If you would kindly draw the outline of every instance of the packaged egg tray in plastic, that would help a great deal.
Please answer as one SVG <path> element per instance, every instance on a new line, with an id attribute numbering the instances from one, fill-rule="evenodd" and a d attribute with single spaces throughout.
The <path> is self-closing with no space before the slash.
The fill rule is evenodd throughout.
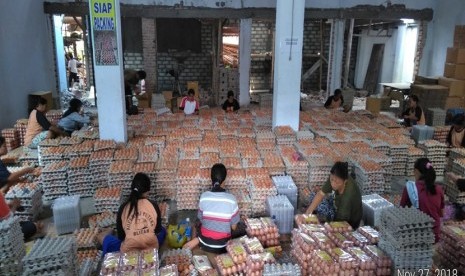
<path id="1" fill-rule="evenodd" d="M 355 246 L 359 247 L 363 247 L 370 244 L 370 242 L 366 237 L 359 233 L 355 231 L 354 232 L 350 232 L 342 234 L 350 241 L 352 241 Z"/>
<path id="2" fill-rule="evenodd" d="M 246 265 L 246 267 L 244 271 L 246 275 L 257 276 L 262 275 L 263 269 L 266 264 L 271 264 L 276 262 L 276 261 L 272 254 L 268 252 L 263 253 L 255 254 L 247 256 Z"/>
<path id="3" fill-rule="evenodd" d="M 92 260 L 96 265 L 100 260 L 100 258 L 102 254 L 102 251 L 95 249 L 81 249 L 77 251 L 77 260 L 79 265 L 86 260 Z"/>
<path id="4" fill-rule="evenodd" d="M 328 254 L 337 262 L 340 267 L 340 274 L 338 275 L 354 275 L 357 273 L 355 273 L 359 268 L 359 262 L 350 254 L 346 251 L 340 248 L 332 248 L 334 249 L 328 251 Z"/>
<path id="5" fill-rule="evenodd" d="M 23 269 L 24 269 L 23 273 L 26 275 L 37 275 L 36 273 L 43 270 L 60 269 L 63 271 L 63 275 L 76 275 L 77 271 L 77 250 L 74 238 L 70 237 L 63 237 L 51 238 L 47 237 L 42 239 L 36 240 L 29 254 L 22 259 Z"/>
<path id="6" fill-rule="evenodd" d="M 237 264 L 241 264 L 247 261 L 247 253 L 245 248 L 240 240 L 236 239 L 234 240 L 230 240 L 227 244 L 226 249 L 228 253 L 231 257 L 234 263 Z"/>
<path id="7" fill-rule="evenodd" d="M 76 240 L 76 244 L 78 249 L 83 248 L 91 248 L 96 247 L 96 237 L 98 233 L 98 229 L 96 228 L 82 228 L 80 229 L 75 231 L 74 234 Z"/>
<path id="8" fill-rule="evenodd" d="M 375 273 L 373 272 L 376 268 L 376 264 L 374 260 L 364 252 L 361 248 L 357 247 L 351 247 L 346 250 L 356 259 L 356 260 L 359 264 L 359 276 L 361 272 L 362 275 L 372 275 Z"/>
<path id="9" fill-rule="evenodd" d="M 189 270 L 193 268 L 192 261 L 192 252 L 188 249 L 171 249 L 166 251 L 165 251 L 162 256 L 161 261 L 164 265 L 170 265 L 174 264 L 177 268 L 179 273 L 182 275 L 188 275 L 189 271 Z"/>
<path id="10" fill-rule="evenodd" d="M 266 247 L 275 246 L 279 245 L 279 230 L 277 226 L 270 217 L 262 217 L 258 219 L 254 219 L 248 218 L 246 221 L 247 228 L 246 229 L 247 234 L 252 237 L 257 237 L 262 244 Z"/>
<path id="11" fill-rule="evenodd" d="M 358 232 L 364 236 L 369 240 L 371 244 L 377 244 L 379 241 L 380 233 L 376 230 L 374 229 L 370 226 L 362 226 L 357 229 Z"/>
<path id="12" fill-rule="evenodd" d="M 117 275 L 118 270 L 120 261 L 121 253 L 119 252 L 115 252 L 113 253 L 109 253 L 105 254 L 105 255 L 102 262 L 101 267 L 100 275 Z"/>
<path id="13" fill-rule="evenodd" d="M 366 254 L 372 258 L 372 259 L 375 263 L 378 269 L 379 268 L 390 268 L 392 264 L 392 261 L 390 257 L 378 247 L 374 245 L 368 245 L 363 248 L 363 249 Z"/>
<path id="14" fill-rule="evenodd" d="M 328 232 L 327 235 L 337 247 L 345 249 L 349 247 L 353 247 L 354 246 L 354 242 L 353 241 L 349 239 L 341 233 L 337 232 Z"/>
<path id="15" fill-rule="evenodd" d="M 224 276 L 235 275 L 244 271 L 246 267 L 246 263 L 237 264 L 235 263 L 230 255 L 226 253 L 227 254 L 222 254 L 215 257 L 218 269 L 220 275 Z"/>
<path id="16" fill-rule="evenodd" d="M 308 265 L 306 270 L 307 270 L 308 275 L 339 275 L 340 269 L 339 265 L 335 262 L 327 252 L 323 250 L 317 250 L 312 253 L 311 261 Z M 304 269 L 305 271 L 305 266 Z"/>
<path id="17" fill-rule="evenodd" d="M 286 263 L 282 264 L 265 264 L 264 267 L 262 276 L 286 275 L 292 275 L 299 276 L 303 275 L 301 269 L 297 264 Z"/>

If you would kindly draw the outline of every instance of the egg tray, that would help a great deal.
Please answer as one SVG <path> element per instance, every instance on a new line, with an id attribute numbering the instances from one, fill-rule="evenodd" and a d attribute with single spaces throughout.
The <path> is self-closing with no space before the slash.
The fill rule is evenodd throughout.
<path id="1" fill-rule="evenodd" d="M 382 239 L 391 244 L 391 246 L 397 250 L 408 250 L 410 251 L 415 250 L 419 250 L 431 248 L 432 244 L 434 244 L 434 235 L 432 231 L 428 233 L 415 233 L 415 232 L 407 234 L 401 235 L 395 235 L 395 236 L 388 232 L 382 233 Z"/>
<path id="2" fill-rule="evenodd" d="M 109 211 L 105 211 L 100 214 L 92 215 L 94 216 L 89 217 L 89 227 L 92 228 L 104 228 L 111 227 L 116 225 L 116 214 Z"/>
<path id="3" fill-rule="evenodd" d="M 76 241 L 76 245 L 78 249 L 89 248 L 95 248 L 96 246 L 96 242 L 95 242 L 97 234 L 98 234 L 98 229 L 94 228 L 82 228 L 78 230 L 77 230 L 73 233 L 73 237 L 74 235 Z"/>
<path id="4" fill-rule="evenodd" d="M 69 237 L 59 237 L 55 238 L 45 237 L 46 238 L 36 240 L 29 254 L 21 260 L 26 271 L 34 272 L 36 271 L 45 270 L 49 268 L 66 268 L 70 271 L 75 271 L 75 265 L 77 251 L 75 238 Z"/>
<path id="5" fill-rule="evenodd" d="M 9 262 L 4 264 L 0 261 L 0 274 L 3 275 L 22 275 L 22 266 L 20 262 L 18 261 L 12 261 L 10 260 Z"/>

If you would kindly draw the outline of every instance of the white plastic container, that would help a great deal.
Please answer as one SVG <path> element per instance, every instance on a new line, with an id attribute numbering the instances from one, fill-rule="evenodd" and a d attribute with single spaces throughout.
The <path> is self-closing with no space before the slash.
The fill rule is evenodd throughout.
<path id="1" fill-rule="evenodd" d="M 294 208 L 288 198 L 284 195 L 278 195 L 276 196 L 272 196 L 267 198 L 266 206 L 268 214 L 271 218 L 275 220 L 275 222 L 278 227 L 280 234 L 290 234 L 293 228 L 294 214 Z"/>
<path id="2" fill-rule="evenodd" d="M 60 197 L 55 200 L 52 208 L 53 210 L 54 222 L 56 229 L 57 234 L 59 235 L 72 232 L 80 228 L 80 221 L 81 217 L 80 210 L 80 198 L 77 194 L 76 196 L 70 196 Z"/>
<path id="3" fill-rule="evenodd" d="M 273 176 L 272 178 L 273 182 L 276 187 L 278 194 L 279 195 L 283 195 L 287 196 L 287 197 L 294 208 L 294 210 L 298 210 L 297 209 L 298 189 L 291 176 L 287 175 L 282 175 L 284 176 Z"/>

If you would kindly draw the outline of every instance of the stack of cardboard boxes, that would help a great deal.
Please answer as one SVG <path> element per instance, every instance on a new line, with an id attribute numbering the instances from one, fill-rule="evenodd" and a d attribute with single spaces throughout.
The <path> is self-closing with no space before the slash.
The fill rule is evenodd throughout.
<path id="1" fill-rule="evenodd" d="M 446 63 L 444 69 L 444 77 L 439 77 L 439 85 L 448 87 L 449 91 L 449 96 L 446 103 L 445 109 L 454 108 L 465 108 L 465 26 L 456 26 L 454 34 L 454 43 L 453 47 L 447 49 Z"/>

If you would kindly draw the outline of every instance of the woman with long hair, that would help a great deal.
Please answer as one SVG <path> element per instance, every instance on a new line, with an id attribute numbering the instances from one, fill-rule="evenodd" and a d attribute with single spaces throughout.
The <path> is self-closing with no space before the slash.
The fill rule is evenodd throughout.
<path id="1" fill-rule="evenodd" d="M 436 179 L 436 173 L 431 161 L 427 158 L 418 158 L 414 165 L 414 170 L 415 182 L 409 180 L 404 188 L 400 204 L 401 207 L 412 206 L 431 216 L 435 221 L 433 229 L 435 236 L 435 241 L 439 242 L 440 226 L 440 220 L 443 214 L 444 204 L 444 194 L 441 186 L 440 186 L 435 183 Z"/>
<path id="2" fill-rule="evenodd" d="M 239 210 L 236 198 L 231 194 L 226 192 L 224 186 L 227 175 L 226 167 L 220 163 L 216 163 L 211 169 L 211 176 L 212 186 L 211 191 L 204 192 L 200 197 L 198 215 L 201 224 L 197 237 L 186 243 L 183 247 L 192 249 L 198 245 L 205 251 L 213 253 L 222 253 L 226 252 L 226 244 L 232 237 L 232 232 L 237 229 L 237 225 L 240 221 Z"/>
<path id="3" fill-rule="evenodd" d="M 90 123 L 90 118 L 86 116 L 83 116 L 83 103 L 78 99 L 74 98 L 70 100 L 69 107 L 65 112 L 57 125 L 69 134 L 76 130 L 78 130 L 84 126 Z"/>
<path id="4" fill-rule="evenodd" d="M 158 248 L 163 241 L 167 231 L 161 225 L 161 214 L 158 205 L 148 199 L 151 184 L 148 176 L 143 173 L 137 173 L 132 180 L 131 188 L 131 192 L 128 199 L 121 205 L 118 211 L 116 224 L 117 232 L 117 237 L 111 235 L 111 231 L 103 231 L 98 238 L 102 245 L 104 254 L 117 251 L 126 252 L 134 250 L 141 250 L 153 248 Z"/>

